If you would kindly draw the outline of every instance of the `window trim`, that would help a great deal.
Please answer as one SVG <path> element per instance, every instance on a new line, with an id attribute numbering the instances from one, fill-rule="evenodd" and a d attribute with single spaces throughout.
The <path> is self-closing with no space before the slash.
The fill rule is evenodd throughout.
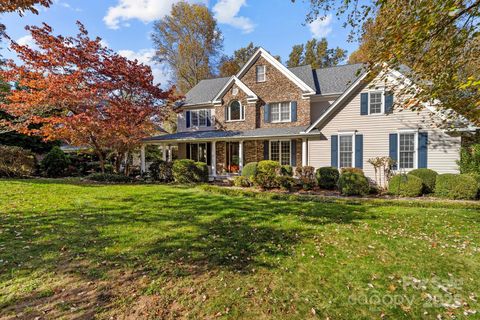
<path id="1" fill-rule="evenodd" d="M 255 69 L 256 73 L 256 82 L 259 83 L 266 82 L 266 65 L 257 65 Z M 263 80 L 259 80 L 259 76 L 258 69 L 259 67 L 263 67 Z"/>
<path id="2" fill-rule="evenodd" d="M 368 91 L 368 99 L 367 103 L 368 107 L 368 115 L 376 116 L 379 115 L 384 115 L 385 113 L 385 88 L 376 88 L 378 89 L 373 89 Z M 371 98 L 371 94 L 377 94 L 375 93 L 380 93 L 381 95 L 381 111 L 378 113 L 371 113 L 371 104 L 370 106 Z"/>
<path id="3" fill-rule="evenodd" d="M 288 153 L 289 157 L 289 161 L 288 165 L 291 165 L 292 163 L 292 159 L 291 155 L 292 149 L 292 140 L 286 139 L 281 139 L 277 140 L 269 140 L 269 160 L 275 161 L 276 160 L 272 160 L 271 156 L 272 154 L 271 149 L 272 151 L 272 142 L 289 142 L 289 151 Z M 278 161 L 282 166 L 281 161 L 282 155 L 281 150 L 281 146 L 279 143 L 279 161 Z"/>
<path id="4" fill-rule="evenodd" d="M 210 123 L 213 123 L 211 113 L 211 109 L 206 108 L 202 109 L 189 110 L 190 112 L 190 128 L 211 127 L 208 124 L 207 118 L 209 117 L 209 112 L 210 114 Z M 203 111 L 206 113 L 205 116 L 205 125 L 201 125 L 200 122 L 200 112 Z M 195 125 L 193 122 L 193 113 L 197 113 L 198 125 Z"/>
<path id="5" fill-rule="evenodd" d="M 418 168 L 418 130 L 398 130 L 397 133 L 397 170 L 400 171 L 408 172 L 414 170 Z M 403 134 L 413 134 L 414 136 L 414 143 L 413 168 L 401 168 L 400 163 L 401 158 L 400 157 L 400 136 Z"/>
<path id="6" fill-rule="evenodd" d="M 238 122 L 245 121 L 246 112 L 245 108 L 241 102 L 240 100 L 233 100 L 228 104 L 227 109 L 227 118 L 226 122 Z M 232 120 L 231 117 L 231 109 L 230 111 L 231 104 L 234 102 L 238 102 L 240 106 L 240 111 L 241 115 L 240 119 L 238 119 Z"/>
<path id="7" fill-rule="evenodd" d="M 338 164 L 338 169 L 345 168 L 351 168 L 349 167 L 341 167 L 340 147 L 340 137 L 343 136 L 351 136 L 352 138 L 352 168 L 356 167 L 355 166 L 355 141 L 356 131 L 352 131 L 354 132 L 338 132 L 337 150 Z"/>
<path id="8" fill-rule="evenodd" d="M 270 122 L 273 123 L 287 123 L 292 122 L 291 117 L 292 119 L 292 101 L 281 101 L 283 102 L 278 102 L 270 103 Z M 281 117 L 281 104 L 283 103 L 288 103 L 289 109 L 288 116 L 288 120 L 282 120 Z M 277 105 L 278 104 L 279 106 L 279 119 L 281 120 L 273 120 L 273 115 L 272 117 L 273 111 L 273 105 Z"/>

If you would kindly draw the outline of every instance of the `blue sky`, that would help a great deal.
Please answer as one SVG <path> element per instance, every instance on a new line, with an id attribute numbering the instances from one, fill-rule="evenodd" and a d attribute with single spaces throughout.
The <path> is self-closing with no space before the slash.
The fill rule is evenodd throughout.
<path id="1" fill-rule="evenodd" d="M 25 25 L 38 25 L 45 22 L 53 27 L 55 34 L 69 35 L 77 33 L 75 22 L 79 20 L 85 24 L 91 35 L 101 37 L 109 47 L 130 58 L 135 58 L 152 66 L 157 80 L 165 84 L 168 79 L 165 69 L 158 65 L 154 65 L 150 60 L 153 53 L 153 46 L 150 37 L 154 20 L 159 19 L 169 14 L 169 9 L 177 0 L 56 0 L 50 8 L 40 8 L 40 15 L 26 14 L 23 18 L 16 14 L 5 14 L 0 17 L 0 21 L 7 26 L 7 33 L 14 39 L 23 44 L 32 41 L 24 29 Z M 216 17 L 224 37 L 224 52 L 229 55 L 236 49 L 246 45 L 251 41 L 276 55 L 280 55 L 284 63 L 287 59 L 292 45 L 306 42 L 313 37 L 319 38 L 324 36 L 328 39 L 330 46 L 339 46 L 352 52 L 358 44 L 347 42 L 348 31 L 342 27 L 342 22 L 332 15 L 323 21 L 317 21 L 310 25 L 305 25 L 305 17 L 308 11 L 308 2 L 297 0 L 294 4 L 289 0 L 192 0 L 188 2 L 199 2 L 207 5 Z M 7 58 L 14 57 L 6 48 L 2 48 L 2 55 Z"/>

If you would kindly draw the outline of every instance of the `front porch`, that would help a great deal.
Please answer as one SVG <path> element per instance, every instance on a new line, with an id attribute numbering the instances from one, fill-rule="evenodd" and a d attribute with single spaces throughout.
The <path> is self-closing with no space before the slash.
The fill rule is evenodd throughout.
<path id="1" fill-rule="evenodd" d="M 207 163 L 211 178 L 224 177 L 241 174 L 245 164 L 252 162 L 258 162 L 262 160 L 273 160 L 285 165 L 295 166 L 300 165 L 304 166 L 308 165 L 308 137 L 299 132 L 286 132 L 282 135 L 274 136 L 260 133 L 266 133 L 270 131 L 259 129 L 253 130 L 258 136 L 247 139 L 246 132 L 218 131 L 183 133 L 159 136 L 144 141 L 141 152 L 141 171 L 146 173 L 145 152 L 145 145 L 156 145 L 161 148 L 164 161 L 172 161 L 173 148 L 177 149 L 177 159 L 189 159 Z M 178 140 L 173 138 L 180 138 L 179 135 L 185 136 Z"/>

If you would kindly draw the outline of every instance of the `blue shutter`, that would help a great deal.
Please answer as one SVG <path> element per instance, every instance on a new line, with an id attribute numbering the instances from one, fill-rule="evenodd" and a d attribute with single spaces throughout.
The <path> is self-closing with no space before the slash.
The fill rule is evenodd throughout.
<path id="1" fill-rule="evenodd" d="M 291 122 L 296 122 L 297 120 L 297 103 L 296 101 L 292 101 L 291 104 Z"/>
<path id="2" fill-rule="evenodd" d="M 363 135 L 361 135 L 357 134 L 356 136 L 355 134 L 355 167 L 358 168 L 362 169 L 363 167 Z"/>
<path id="3" fill-rule="evenodd" d="M 269 160 L 269 141 L 264 141 L 263 145 L 264 159 L 265 160 Z"/>
<path id="4" fill-rule="evenodd" d="M 265 123 L 269 123 L 270 121 L 270 108 L 269 104 L 265 104 L 264 107 L 264 121 Z"/>
<path id="5" fill-rule="evenodd" d="M 211 110 L 209 109 L 207 109 L 207 113 L 206 115 L 207 117 L 206 122 L 208 127 L 210 127 L 212 125 L 211 120 Z"/>
<path id="6" fill-rule="evenodd" d="M 296 166 L 296 140 L 291 140 L 291 166 Z"/>
<path id="7" fill-rule="evenodd" d="M 191 116 L 190 115 L 190 111 L 186 111 L 186 128 L 190 128 L 191 125 L 190 120 Z"/>
<path id="8" fill-rule="evenodd" d="M 337 167 L 338 169 L 338 136 L 336 135 L 332 135 L 331 138 L 331 166 L 333 167 Z"/>
<path id="9" fill-rule="evenodd" d="M 428 133 L 426 132 L 419 132 L 418 137 L 418 168 L 427 168 L 428 152 Z"/>
<path id="10" fill-rule="evenodd" d="M 389 157 L 394 160 L 395 164 L 393 165 L 393 169 L 396 170 L 397 170 L 398 166 L 397 161 L 398 163 L 398 156 L 397 158 L 398 152 L 398 134 L 390 134 L 389 137 Z"/>
<path id="11" fill-rule="evenodd" d="M 368 115 L 368 93 L 361 93 L 361 107 L 360 114 L 363 115 Z"/>
<path id="12" fill-rule="evenodd" d="M 392 113 L 393 111 L 393 94 L 389 92 L 386 92 L 384 98 L 385 113 Z"/>

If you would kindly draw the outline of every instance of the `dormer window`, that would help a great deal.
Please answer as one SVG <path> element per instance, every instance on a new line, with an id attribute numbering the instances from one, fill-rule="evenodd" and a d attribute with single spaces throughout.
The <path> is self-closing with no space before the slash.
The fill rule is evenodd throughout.
<path id="1" fill-rule="evenodd" d="M 259 65 L 261 66 L 256 66 L 256 82 L 265 82 L 266 80 L 266 66 L 264 65 Z"/>

